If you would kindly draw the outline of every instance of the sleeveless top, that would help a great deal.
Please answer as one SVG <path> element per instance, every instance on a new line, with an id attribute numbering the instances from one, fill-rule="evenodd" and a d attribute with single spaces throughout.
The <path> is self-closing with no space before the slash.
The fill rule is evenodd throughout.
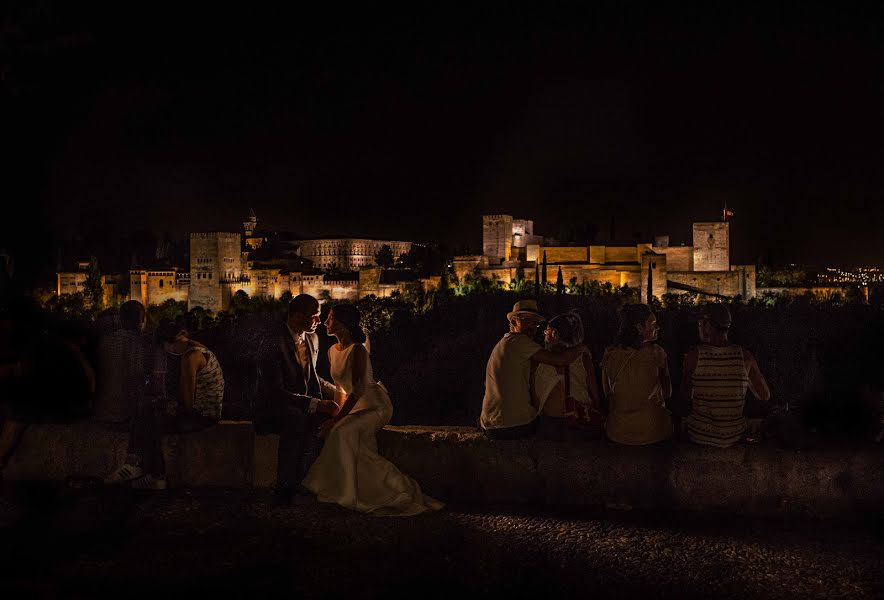
<path id="1" fill-rule="evenodd" d="M 206 357 L 206 365 L 196 372 L 196 386 L 194 402 L 194 410 L 201 415 L 214 419 L 220 420 L 225 383 L 221 367 L 214 353 L 202 346 L 197 346 L 193 349 L 200 352 Z"/>
<path id="2" fill-rule="evenodd" d="M 541 363 L 537 365 L 535 376 L 535 391 L 539 399 L 540 404 L 537 412 L 542 412 L 550 393 L 556 385 L 564 380 L 564 374 L 559 372 L 557 368 L 551 365 Z M 592 401 L 588 388 L 588 375 L 585 368 L 583 358 L 580 357 L 569 365 L 569 379 L 571 396 L 578 402 L 582 404 L 591 405 Z"/>
<path id="3" fill-rule="evenodd" d="M 746 427 L 746 421 L 743 415 L 746 392 L 748 388 L 748 372 L 744 363 L 743 349 L 737 345 L 719 347 L 701 344 L 698 348 L 698 361 L 692 377 L 692 411 L 686 422 L 688 436 L 695 443 L 722 447 L 726 447 L 738 442 Z"/>
<path id="4" fill-rule="evenodd" d="M 392 408 L 386 389 L 374 379 L 373 371 L 369 355 L 366 350 L 365 370 L 360 383 L 359 398 L 355 406 L 351 409 L 351 413 L 358 410 L 373 408 Z M 337 387 L 348 395 L 354 392 L 353 364 L 352 353 L 357 344 L 355 343 L 342 350 L 338 350 L 336 344 L 332 346 L 329 351 L 330 369 L 331 375 Z M 364 348 L 363 343 L 358 345 Z"/>
<path id="5" fill-rule="evenodd" d="M 665 406 L 659 372 L 666 364 L 667 359 L 665 351 L 657 344 L 647 344 L 638 349 L 612 346 L 607 349 L 601 364 L 612 391 L 609 401 L 609 412 L 605 425 L 607 435 L 613 442 L 630 445 L 642 445 L 656 443 L 669 438 L 673 432 L 671 415 Z"/>

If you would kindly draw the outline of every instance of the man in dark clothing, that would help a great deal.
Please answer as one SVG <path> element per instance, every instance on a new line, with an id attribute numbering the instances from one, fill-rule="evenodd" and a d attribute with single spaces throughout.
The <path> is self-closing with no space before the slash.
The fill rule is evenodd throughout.
<path id="1" fill-rule="evenodd" d="M 318 376 L 316 369 L 318 354 L 318 337 L 315 331 L 321 320 L 319 302 L 310 295 L 300 294 L 289 302 L 286 323 L 261 344 L 258 358 L 255 424 L 258 431 L 279 434 L 276 498 L 281 503 L 308 501 L 313 497 L 299 486 L 307 471 L 319 454 L 322 442 L 317 434 L 322 423 L 339 408 L 334 401 L 336 386 Z"/>

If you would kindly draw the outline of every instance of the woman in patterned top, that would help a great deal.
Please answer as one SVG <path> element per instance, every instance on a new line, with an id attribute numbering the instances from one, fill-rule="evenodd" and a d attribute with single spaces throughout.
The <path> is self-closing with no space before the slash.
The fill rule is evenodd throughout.
<path id="1" fill-rule="evenodd" d="M 753 355 L 741 347 L 729 342 L 728 335 L 731 324 L 731 313 L 724 304 L 712 303 L 703 306 L 698 326 L 701 344 L 685 355 L 682 388 L 682 394 L 691 404 L 691 412 L 685 422 L 688 437 L 693 443 L 721 447 L 727 447 L 739 442 L 746 429 L 746 420 L 743 415 L 746 392 L 751 391 L 760 401 L 767 402 L 770 397 L 770 391 Z"/>
<path id="2" fill-rule="evenodd" d="M 131 425 L 129 450 L 126 462 L 105 479 L 106 484 L 128 484 L 138 490 L 166 490 L 165 465 L 161 442 L 164 433 L 188 434 L 212 427 L 220 420 L 224 387 L 223 373 L 215 355 L 201 344 L 188 338 L 187 332 L 170 320 L 163 320 L 156 330 L 157 347 L 149 366 L 145 389 Z M 179 373 L 167 373 L 167 364 L 180 362 Z M 179 381 L 173 390 L 167 391 L 167 380 Z M 179 362 L 169 360 L 169 355 L 180 358 Z"/>
<path id="3" fill-rule="evenodd" d="M 170 321 L 162 322 L 157 331 L 157 339 L 168 354 L 180 357 L 180 381 L 177 396 L 179 412 L 194 414 L 216 420 L 220 420 L 224 389 L 223 372 L 215 355 L 208 348 L 196 341 L 189 338 L 187 331 Z"/>

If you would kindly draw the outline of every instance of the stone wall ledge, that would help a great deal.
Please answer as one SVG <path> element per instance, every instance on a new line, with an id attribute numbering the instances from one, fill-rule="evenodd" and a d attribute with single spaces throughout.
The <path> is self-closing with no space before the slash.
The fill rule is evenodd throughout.
<path id="1" fill-rule="evenodd" d="M 881 515 L 884 510 L 884 453 L 880 448 L 801 451 L 779 449 L 767 444 L 739 445 L 725 450 L 678 443 L 668 447 L 627 447 L 605 442 L 563 443 L 535 441 L 489 441 L 472 428 L 432 426 L 386 427 L 378 436 L 379 450 L 402 470 L 418 480 L 427 493 L 449 502 L 566 505 L 626 505 L 637 508 L 717 511 L 753 515 L 787 514 L 817 517 L 853 517 L 859 515 Z M 271 487 L 275 482 L 277 435 L 256 435 L 250 422 L 223 421 L 217 426 L 195 434 L 165 436 L 164 449 L 171 486 Z M 63 480 L 69 477 L 105 476 L 124 460 L 128 438 L 125 428 L 92 423 L 30 426 L 3 475 L 6 480 Z"/>

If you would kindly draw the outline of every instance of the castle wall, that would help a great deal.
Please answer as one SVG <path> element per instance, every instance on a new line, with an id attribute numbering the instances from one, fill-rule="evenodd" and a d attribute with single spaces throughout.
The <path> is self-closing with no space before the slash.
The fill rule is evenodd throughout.
<path id="1" fill-rule="evenodd" d="M 709 223 L 693 223 L 694 271 L 726 271 L 730 268 L 729 253 L 729 222 L 713 222 Z"/>
<path id="2" fill-rule="evenodd" d="M 486 257 L 477 255 L 455 256 L 452 263 L 455 276 L 461 283 L 466 276 L 472 274 L 476 268 L 482 269 L 488 267 L 488 261 Z"/>
<path id="3" fill-rule="evenodd" d="M 588 250 L 586 246 L 570 247 L 551 247 L 539 246 L 537 252 L 538 259 L 541 263 L 546 253 L 547 263 L 574 262 L 587 262 L 588 258 Z"/>
<path id="4" fill-rule="evenodd" d="M 637 252 L 635 246 L 605 246 L 605 263 L 624 263 L 637 262 Z"/>
<path id="5" fill-rule="evenodd" d="M 741 271 L 678 272 L 670 271 L 667 276 L 669 281 L 683 284 L 710 294 L 731 297 L 741 295 L 744 288 L 743 280 L 746 275 Z"/>
<path id="6" fill-rule="evenodd" d="M 602 245 L 590 245 L 589 248 L 589 262 L 595 264 L 604 264 L 606 261 L 606 247 Z"/>
<path id="7" fill-rule="evenodd" d="M 654 246 L 653 251 L 658 254 L 665 254 L 667 258 L 667 268 L 676 271 L 694 271 L 694 248 L 691 246 L 682 246 L 672 247 L 668 246 L 662 247 L 658 246 Z"/>

